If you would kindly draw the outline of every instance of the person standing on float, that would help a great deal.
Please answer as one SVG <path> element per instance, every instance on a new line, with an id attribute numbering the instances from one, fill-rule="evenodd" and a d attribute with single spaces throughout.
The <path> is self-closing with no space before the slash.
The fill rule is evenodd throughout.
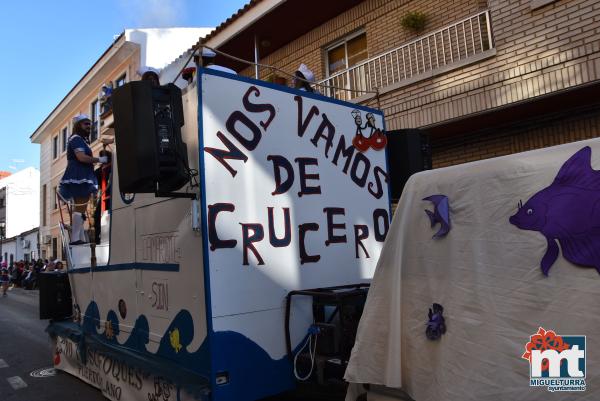
<path id="1" fill-rule="evenodd" d="M 94 172 L 94 163 L 107 163 L 106 156 L 94 157 L 91 149 L 88 144 L 91 131 L 91 120 L 86 114 L 79 114 L 73 118 L 73 125 L 72 134 L 69 139 L 67 147 L 67 167 L 59 185 L 59 193 L 62 198 L 73 203 L 74 209 L 72 214 L 71 229 L 71 240 L 70 245 L 78 245 L 88 242 L 83 228 L 84 218 L 90 196 L 98 191 L 98 184 Z"/>

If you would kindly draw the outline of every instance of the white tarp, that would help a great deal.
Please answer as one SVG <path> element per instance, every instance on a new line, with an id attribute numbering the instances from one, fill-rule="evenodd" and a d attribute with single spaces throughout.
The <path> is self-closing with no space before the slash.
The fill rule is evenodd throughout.
<path id="1" fill-rule="evenodd" d="M 398 206 L 376 270 L 346 375 L 348 382 L 382 384 L 389 387 L 402 387 L 415 401 L 440 400 L 600 400 L 600 275 L 593 267 L 578 267 L 565 259 L 565 250 L 561 249 L 547 276 L 542 273 L 540 263 L 548 247 L 547 239 L 540 232 L 520 229 L 508 221 L 517 212 L 520 199 L 525 204 L 535 194 L 552 184 L 562 165 L 585 146 L 591 147 L 591 167 L 600 170 L 600 140 L 595 139 L 421 173 L 412 177 L 406 185 Z M 549 392 L 546 387 L 530 387 L 530 363 L 522 358 L 526 344 L 539 327 L 555 331 L 557 335 L 585 335 L 587 339 L 586 352 L 586 390 L 582 392 Z M 432 239 L 440 225 L 432 228 L 424 209 L 434 210 L 432 203 L 421 199 L 435 194 L 444 194 L 449 199 L 452 228 L 446 238 Z M 437 342 L 425 337 L 428 310 L 434 302 L 443 305 L 447 331 Z M 549 219 L 572 221 L 571 213 L 590 206 L 575 197 L 569 209 L 561 215 L 545 216 Z M 585 210 L 589 219 L 581 226 L 600 228 L 599 209 Z M 598 231 L 585 234 L 585 243 L 598 245 Z M 587 196 L 598 196 L 598 184 Z M 588 173 L 597 184 L 600 180 L 588 168 Z M 587 180 L 588 189 L 595 186 Z"/>

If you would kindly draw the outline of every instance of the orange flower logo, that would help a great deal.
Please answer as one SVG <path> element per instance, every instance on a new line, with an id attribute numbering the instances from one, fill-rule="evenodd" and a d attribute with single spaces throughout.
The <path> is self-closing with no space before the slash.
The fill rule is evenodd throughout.
<path id="1" fill-rule="evenodd" d="M 551 349 L 555 350 L 559 353 L 570 348 L 570 345 L 563 341 L 562 337 L 557 335 L 552 329 L 547 331 L 543 328 L 539 326 L 538 332 L 530 337 L 530 341 L 525 346 L 525 352 L 522 356 L 522 358 L 528 360 L 531 364 L 531 352 L 534 350 L 542 351 Z M 547 371 L 549 367 L 549 361 L 545 358 L 542 362 L 542 371 Z M 565 361 L 561 360 L 561 364 Z"/>

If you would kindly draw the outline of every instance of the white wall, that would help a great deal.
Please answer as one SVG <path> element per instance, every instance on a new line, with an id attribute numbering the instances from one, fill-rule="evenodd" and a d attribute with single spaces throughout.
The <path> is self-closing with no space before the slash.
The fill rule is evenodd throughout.
<path id="1" fill-rule="evenodd" d="M 11 239 L 13 240 L 6 241 L 3 243 L 2 248 L 2 261 L 6 261 L 8 265 L 9 263 L 10 265 L 10 256 L 12 253 L 13 257 L 13 261 L 15 262 L 19 259 L 16 259 L 16 239 Z M 7 255 L 5 260 L 4 257 L 5 253 Z"/>
<path id="2" fill-rule="evenodd" d="M 141 46 L 140 61 L 140 66 L 148 66 L 160 69 L 164 67 L 176 59 L 183 53 L 197 43 L 200 38 L 205 36 L 213 30 L 213 28 L 154 28 L 150 29 L 129 29 L 125 31 L 126 40 L 137 43 Z"/>
<path id="3" fill-rule="evenodd" d="M 18 235 L 23 232 L 28 231 L 39 226 L 40 214 L 40 172 L 33 167 L 29 167 L 1 180 L 0 181 L 0 188 L 6 187 L 6 237 L 9 238 Z"/>
<path id="4" fill-rule="evenodd" d="M 20 261 L 26 259 L 25 255 L 28 255 L 30 261 L 39 258 L 38 245 L 38 230 L 33 230 L 33 231 L 22 234 L 7 240 L 3 243 L 1 252 L 2 260 L 4 262 L 4 254 L 7 253 L 6 261 L 10 264 L 10 256 L 12 253 L 14 262 Z"/>
<path id="5" fill-rule="evenodd" d="M 184 67 L 195 67 L 195 63 L 193 59 L 194 58 L 190 59 L 191 51 L 187 51 L 181 55 L 181 56 L 165 67 L 161 70 L 160 75 L 160 82 L 164 84 L 172 82 L 183 90 L 189 83 L 180 76 L 174 83 L 173 81 L 175 78 Z"/>
<path id="6" fill-rule="evenodd" d="M 38 230 L 23 235 L 17 236 L 16 247 L 15 260 L 26 260 L 25 255 L 29 255 L 30 260 L 39 258 L 39 254 L 37 246 L 38 242 Z M 28 244 L 30 246 L 25 246 Z"/>
<path id="7" fill-rule="evenodd" d="M 38 205 L 40 211 L 39 218 L 39 223 L 41 238 L 45 235 L 50 233 L 51 222 L 52 202 L 51 202 L 53 194 L 52 178 L 51 176 L 52 170 L 51 166 L 52 162 L 52 135 L 47 135 L 40 145 L 40 181 L 38 185 L 40 193 L 40 199 Z M 46 185 L 46 211 L 43 210 L 43 201 L 42 197 L 43 191 L 42 192 L 43 185 Z M 43 217 L 42 213 L 46 213 L 46 226 L 43 225 Z"/>

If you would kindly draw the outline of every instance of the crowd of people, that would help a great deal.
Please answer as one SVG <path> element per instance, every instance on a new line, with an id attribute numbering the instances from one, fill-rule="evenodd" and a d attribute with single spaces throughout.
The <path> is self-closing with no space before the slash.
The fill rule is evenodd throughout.
<path id="1" fill-rule="evenodd" d="M 0 282 L 2 289 L 2 296 L 6 297 L 9 287 L 31 290 L 38 288 L 38 277 L 40 272 L 60 271 L 64 270 L 64 266 L 62 262 L 57 260 L 39 259 L 33 262 L 23 260 L 15 262 L 9 264 L 5 261 L 0 264 Z"/>

